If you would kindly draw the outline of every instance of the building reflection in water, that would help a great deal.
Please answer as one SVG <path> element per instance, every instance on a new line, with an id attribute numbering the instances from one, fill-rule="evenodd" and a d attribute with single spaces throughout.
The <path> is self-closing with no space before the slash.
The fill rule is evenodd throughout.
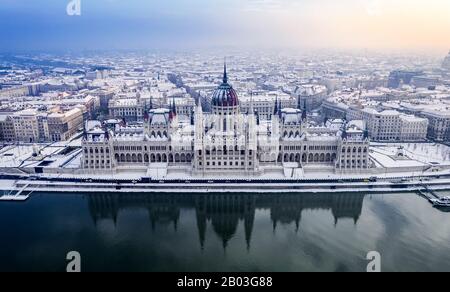
<path id="1" fill-rule="evenodd" d="M 148 210 L 149 218 L 153 231 L 158 225 L 165 226 L 172 225 L 176 231 L 180 216 L 181 208 L 195 209 L 200 245 L 203 249 L 206 239 L 206 231 L 209 222 L 214 231 L 221 239 L 225 250 L 229 241 L 235 236 L 239 223 L 243 221 L 247 248 L 250 248 L 256 209 L 269 209 L 274 232 L 279 224 L 295 224 L 298 232 L 303 210 L 331 210 L 335 220 L 336 225 L 340 219 L 346 218 L 353 219 L 356 226 L 361 215 L 365 194 L 296 194 L 274 195 L 228 194 L 185 195 L 157 194 L 153 195 L 141 194 L 99 194 L 97 195 L 87 195 L 89 208 L 92 217 L 95 224 L 101 220 L 112 220 L 116 225 L 121 210 L 136 208 Z"/>

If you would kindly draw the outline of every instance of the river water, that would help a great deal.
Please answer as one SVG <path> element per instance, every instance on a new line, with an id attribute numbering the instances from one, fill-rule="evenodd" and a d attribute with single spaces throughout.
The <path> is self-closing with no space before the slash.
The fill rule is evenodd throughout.
<path id="1" fill-rule="evenodd" d="M 94 195 L 58 194 L 35 194 L 25 203 L 0 202 L 0 271 L 66 271 L 66 255 L 70 250 L 81 253 L 81 271 L 234 271 L 238 272 L 303 271 L 365 271 L 368 263 L 366 256 L 371 250 L 381 253 L 381 271 L 450 271 L 450 214 L 432 207 L 429 202 L 413 193 L 397 194 L 334 194 L 224 195 L 218 194 L 192 195 L 98 194 Z"/>

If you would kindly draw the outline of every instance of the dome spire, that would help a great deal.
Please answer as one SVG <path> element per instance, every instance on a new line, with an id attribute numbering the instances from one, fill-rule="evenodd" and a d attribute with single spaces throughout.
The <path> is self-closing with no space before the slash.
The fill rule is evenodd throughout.
<path id="1" fill-rule="evenodd" d="M 224 70 L 223 79 L 223 83 L 226 84 L 228 83 L 227 70 L 226 57 L 224 60 Z"/>

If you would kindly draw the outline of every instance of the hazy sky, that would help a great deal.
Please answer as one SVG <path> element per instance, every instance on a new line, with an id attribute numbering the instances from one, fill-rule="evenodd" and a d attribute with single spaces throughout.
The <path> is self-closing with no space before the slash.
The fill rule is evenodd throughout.
<path id="1" fill-rule="evenodd" d="M 443 53 L 450 49 L 450 0 L 444 0 L 81 0 L 81 16 L 67 16 L 66 7 L 70 0 L 0 0 L 0 50 L 5 51 L 25 50 L 66 49 L 135 49 L 172 48 L 178 50 L 206 47 L 237 46 L 248 47 L 298 47 L 313 48 L 318 47 L 396 49 L 429 49 Z"/>

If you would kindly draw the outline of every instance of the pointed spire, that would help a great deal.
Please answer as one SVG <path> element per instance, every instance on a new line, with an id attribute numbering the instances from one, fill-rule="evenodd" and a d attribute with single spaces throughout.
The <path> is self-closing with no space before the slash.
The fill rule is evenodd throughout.
<path id="1" fill-rule="evenodd" d="M 306 104 L 306 100 L 305 99 L 302 113 L 302 119 L 304 122 L 307 118 Z"/>
<path id="2" fill-rule="evenodd" d="M 226 84 L 228 83 L 227 70 L 227 66 L 226 59 L 225 57 L 224 64 L 224 70 L 223 79 L 223 83 Z"/>
<path id="3" fill-rule="evenodd" d="M 278 95 L 276 98 L 274 110 L 274 115 L 277 115 L 278 113 Z"/>
<path id="4" fill-rule="evenodd" d="M 197 103 L 197 109 L 202 112 L 203 110 L 202 103 L 200 98 L 199 96 Z"/>
<path id="5" fill-rule="evenodd" d="M 172 105 L 170 105 L 169 108 L 169 121 L 172 121 L 174 117 Z"/>
<path id="6" fill-rule="evenodd" d="M 280 99 L 278 107 L 278 113 L 280 120 L 282 117 L 282 104 Z"/>
<path id="7" fill-rule="evenodd" d="M 144 120 L 146 123 L 149 119 L 149 111 L 147 107 L 148 106 L 145 106 L 144 113 Z"/>
<path id="8" fill-rule="evenodd" d="M 173 102 L 172 107 L 174 117 L 175 116 L 177 115 L 176 105 L 175 100 L 175 98 L 173 98 Z"/>
<path id="9" fill-rule="evenodd" d="M 256 112 L 254 112 L 253 97 L 253 92 L 251 92 L 251 96 L 250 107 L 250 114 L 254 114 Z"/>

